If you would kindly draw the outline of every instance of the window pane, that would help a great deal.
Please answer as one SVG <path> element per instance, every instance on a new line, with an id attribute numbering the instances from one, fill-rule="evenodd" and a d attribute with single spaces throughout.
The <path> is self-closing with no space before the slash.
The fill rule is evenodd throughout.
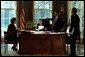
<path id="1" fill-rule="evenodd" d="M 35 20 L 36 19 L 40 18 L 41 15 L 39 10 L 35 10 L 34 15 Z"/>
<path id="2" fill-rule="evenodd" d="M 46 4 L 45 9 L 51 9 L 49 8 L 50 6 L 50 2 L 49 1 L 45 1 L 45 6 Z"/>
<path id="3" fill-rule="evenodd" d="M 35 5 L 34 8 L 36 9 L 40 8 L 39 7 L 38 1 L 35 1 L 34 4 Z"/>
<path id="4" fill-rule="evenodd" d="M 1 19 L 1 27 L 4 26 L 4 19 Z"/>
<path id="5" fill-rule="evenodd" d="M 9 19 L 5 19 L 5 26 L 8 26 L 9 22 Z"/>
<path id="6" fill-rule="evenodd" d="M 1 20 L 4 16 L 4 10 L 1 10 Z"/>
<path id="7" fill-rule="evenodd" d="M 10 10 L 9 13 L 9 18 L 16 17 L 16 13 L 15 10 Z"/>
<path id="8" fill-rule="evenodd" d="M 14 5 L 13 7 L 14 2 L 12 1 L 1 1 L 1 8 L 14 8 Z"/>
<path id="9" fill-rule="evenodd" d="M 42 20 L 43 18 L 44 20 L 45 14 L 44 15 L 45 11 L 46 10 L 40 10 Z"/>
<path id="10" fill-rule="evenodd" d="M 45 7 L 44 8 L 45 4 L 44 1 L 39 1 L 39 9 L 44 9 Z"/>
<path id="11" fill-rule="evenodd" d="M 5 10 L 4 15 L 5 13 L 4 17 L 6 18 L 9 18 L 9 10 Z"/>

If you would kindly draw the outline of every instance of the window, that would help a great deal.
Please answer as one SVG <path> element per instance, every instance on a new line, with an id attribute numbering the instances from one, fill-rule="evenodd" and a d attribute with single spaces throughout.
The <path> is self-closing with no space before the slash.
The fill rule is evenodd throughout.
<path id="1" fill-rule="evenodd" d="M 12 17 L 16 17 L 16 9 L 15 2 L 13 1 L 1 1 L 1 36 L 4 36 L 4 31 L 7 31 L 8 25 L 10 24 L 10 20 Z"/>
<path id="2" fill-rule="evenodd" d="M 43 18 L 41 19 L 52 18 L 52 1 L 34 1 L 34 25 L 36 25 L 36 24 L 38 20 L 38 19 Z"/>

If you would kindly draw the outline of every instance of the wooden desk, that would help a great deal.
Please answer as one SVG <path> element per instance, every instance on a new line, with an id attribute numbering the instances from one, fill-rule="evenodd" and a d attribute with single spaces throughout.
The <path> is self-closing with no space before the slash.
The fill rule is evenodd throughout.
<path id="1" fill-rule="evenodd" d="M 31 55 L 36 54 L 40 54 L 43 55 L 41 54 L 54 55 L 64 55 L 65 53 L 65 40 L 64 39 L 65 33 L 57 34 L 59 33 L 53 34 L 40 34 L 26 33 L 28 32 L 24 33 L 26 32 L 22 33 L 19 35 L 19 53 L 22 54 L 31 54 L 29 55 L 33 54 Z"/>

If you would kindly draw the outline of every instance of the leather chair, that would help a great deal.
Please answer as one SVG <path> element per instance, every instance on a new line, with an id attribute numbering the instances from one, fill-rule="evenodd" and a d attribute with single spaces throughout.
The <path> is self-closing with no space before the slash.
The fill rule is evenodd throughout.
<path id="1" fill-rule="evenodd" d="M 15 32 L 10 32 L 4 31 L 4 39 L 5 43 L 4 48 L 5 55 L 8 51 L 8 44 L 14 44 L 18 41 L 9 40 L 8 38 L 12 39 L 11 38 L 13 37 L 10 36 L 15 34 Z M 17 37 L 17 34 L 16 35 Z"/>

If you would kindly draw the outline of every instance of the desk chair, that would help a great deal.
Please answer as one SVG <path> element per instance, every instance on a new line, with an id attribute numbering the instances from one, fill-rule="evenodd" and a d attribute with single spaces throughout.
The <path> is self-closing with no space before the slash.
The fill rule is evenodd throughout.
<path id="1" fill-rule="evenodd" d="M 4 31 L 4 38 L 5 44 L 4 45 L 4 49 L 5 55 L 8 51 L 8 44 L 13 44 L 17 42 L 15 41 L 11 40 L 13 41 L 7 39 L 8 37 L 8 35 L 7 34 L 11 32 L 8 32 Z M 10 33 L 15 34 L 13 32 Z"/>

